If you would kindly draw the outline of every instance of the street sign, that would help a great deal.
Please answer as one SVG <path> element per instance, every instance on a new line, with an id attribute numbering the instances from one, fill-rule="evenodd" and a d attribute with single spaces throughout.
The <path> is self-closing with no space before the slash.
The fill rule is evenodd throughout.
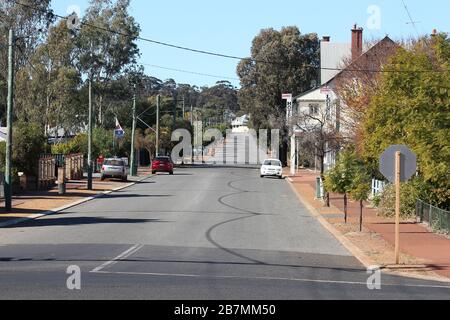
<path id="1" fill-rule="evenodd" d="M 320 88 L 320 92 L 324 94 L 328 94 L 332 91 L 331 88 L 326 85 Z"/>
<path id="2" fill-rule="evenodd" d="M 417 172 L 417 157 L 407 146 L 401 145 L 392 145 L 380 156 L 380 171 L 390 182 L 395 184 L 396 201 L 395 202 L 395 254 L 396 264 L 399 265 L 400 261 L 400 226 L 401 204 L 401 182 L 406 182 Z"/>
<path id="3" fill-rule="evenodd" d="M 411 177 L 415 175 L 417 171 L 417 157 L 407 146 L 401 145 L 393 145 L 387 149 L 380 157 L 380 171 L 391 183 L 395 183 L 396 176 L 395 171 L 395 157 L 397 152 L 400 152 L 401 158 L 400 181 L 404 182 L 408 181 Z"/>
<path id="4" fill-rule="evenodd" d="M 125 137 L 125 131 L 122 129 L 116 129 L 115 131 L 114 129 L 114 134 L 115 138 L 120 139 Z"/>
<path id="5" fill-rule="evenodd" d="M 292 94 L 283 94 L 282 97 L 283 100 L 292 100 L 293 96 Z"/>

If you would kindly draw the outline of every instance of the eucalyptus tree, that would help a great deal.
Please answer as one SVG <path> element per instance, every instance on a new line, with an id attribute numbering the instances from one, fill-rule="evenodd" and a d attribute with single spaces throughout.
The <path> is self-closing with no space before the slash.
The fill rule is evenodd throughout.
<path id="1" fill-rule="evenodd" d="M 97 123 L 103 126 L 105 118 L 105 113 L 110 112 L 111 104 L 105 102 L 109 84 L 123 75 L 123 72 L 130 66 L 134 64 L 139 56 L 139 49 L 136 43 L 140 32 L 140 28 L 133 16 L 130 15 L 128 11 L 130 4 L 130 0 L 117 0 L 114 4 L 109 0 L 91 0 L 90 5 L 85 15 L 82 20 L 82 25 L 77 36 L 77 46 L 79 51 L 78 62 L 78 67 L 84 75 L 93 81 L 95 90 L 95 101 L 97 113 Z"/>

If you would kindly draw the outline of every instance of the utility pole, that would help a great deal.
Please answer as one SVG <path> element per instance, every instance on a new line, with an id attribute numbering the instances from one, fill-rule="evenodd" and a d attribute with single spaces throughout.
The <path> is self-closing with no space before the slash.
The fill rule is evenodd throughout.
<path id="1" fill-rule="evenodd" d="M 89 82 L 89 101 L 88 122 L 88 178 L 87 189 L 92 191 L 93 187 L 93 173 L 92 152 L 92 126 L 93 116 L 92 95 L 92 75 L 90 75 Z"/>
<path id="2" fill-rule="evenodd" d="M 160 136 L 159 138 L 160 132 L 160 118 L 159 114 L 160 110 L 160 96 L 158 93 L 156 100 L 157 109 L 156 112 L 156 156 L 159 156 L 159 148 Z"/>
<path id="3" fill-rule="evenodd" d="M 130 172 L 133 177 L 137 175 L 137 169 L 135 161 L 135 151 L 136 153 L 135 146 L 135 140 L 136 120 L 136 85 L 134 85 L 133 104 L 133 110 L 132 108 L 133 116 L 132 130 L 131 145 L 131 151 L 130 162 L 131 168 Z"/>
<path id="4" fill-rule="evenodd" d="M 191 126 L 193 126 L 193 106 L 191 103 L 190 110 L 191 110 L 190 113 L 190 118 Z"/>
<path id="5" fill-rule="evenodd" d="M 11 212 L 12 208 L 12 177 L 11 173 L 12 159 L 12 122 L 14 90 L 14 44 L 15 40 L 14 31 L 11 29 L 9 32 L 9 39 L 8 62 L 8 87 L 7 110 L 7 133 L 6 150 L 5 173 L 4 194 L 5 192 L 5 208 L 6 212 Z"/>
<path id="6" fill-rule="evenodd" d="M 183 120 L 185 120 L 185 98 L 183 95 L 183 103 L 182 107 L 183 111 Z"/>
<path id="7" fill-rule="evenodd" d="M 173 94 L 173 126 L 172 130 L 175 130 L 176 125 L 177 111 L 178 99 L 177 94 L 175 91 Z"/>

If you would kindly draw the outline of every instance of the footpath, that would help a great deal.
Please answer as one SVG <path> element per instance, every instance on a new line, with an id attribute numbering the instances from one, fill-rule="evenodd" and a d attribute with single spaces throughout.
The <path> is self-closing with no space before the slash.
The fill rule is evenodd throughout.
<path id="1" fill-rule="evenodd" d="M 348 209 L 348 223 L 344 223 L 344 206 L 343 195 L 331 194 L 330 208 L 325 207 L 323 201 L 316 199 L 316 179 L 319 175 L 308 170 L 303 170 L 294 177 L 289 177 L 288 171 L 285 172 L 291 185 L 303 203 L 315 214 L 325 227 L 337 237 L 366 267 L 375 265 L 380 266 L 386 271 L 392 273 L 399 273 L 419 278 L 446 281 L 450 281 L 450 238 L 442 235 L 435 234 L 429 231 L 426 226 L 412 221 L 403 221 L 400 230 L 400 237 L 401 265 L 395 265 L 395 255 L 394 251 L 395 241 L 395 224 L 394 219 L 385 218 L 377 215 L 377 209 L 366 203 L 364 207 L 363 232 L 359 232 L 359 203 L 349 201 Z"/>
<path id="2" fill-rule="evenodd" d="M 53 214 L 76 205 L 93 199 L 99 196 L 128 187 L 151 175 L 151 170 L 148 168 L 139 168 L 138 177 L 130 177 L 128 182 L 113 179 L 102 181 L 98 178 L 94 178 L 93 183 L 93 190 L 87 190 L 87 180 L 73 180 L 68 182 L 66 186 L 66 195 L 58 195 L 58 187 L 46 191 L 26 192 L 13 197 L 12 205 L 14 209 L 9 213 L 5 213 L 4 206 L 4 202 L 0 200 L 0 228 L 5 227 L 9 227 L 30 219 L 35 219 L 46 215 Z"/>

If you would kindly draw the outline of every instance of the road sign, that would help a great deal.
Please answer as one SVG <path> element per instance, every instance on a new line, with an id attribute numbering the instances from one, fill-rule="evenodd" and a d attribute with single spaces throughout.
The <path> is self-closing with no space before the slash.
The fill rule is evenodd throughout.
<path id="1" fill-rule="evenodd" d="M 417 170 L 417 157 L 407 146 L 401 145 L 393 145 L 387 149 L 380 157 L 380 171 L 391 183 L 395 183 L 396 179 L 396 175 L 395 171 L 396 167 L 395 162 L 397 152 L 400 152 L 401 156 L 400 161 L 400 181 L 405 182 L 409 180 L 412 176 L 416 174 Z"/>
<path id="2" fill-rule="evenodd" d="M 119 139 L 124 138 L 125 134 L 125 131 L 122 129 L 116 129 L 114 132 L 114 134 L 115 138 Z"/>
<path id="3" fill-rule="evenodd" d="M 400 225 L 401 197 L 401 182 L 404 182 L 410 179 L 417 171 L 417 157 L 407 146 L 401 145 L 392 145 L 380 156 L 380 171 L 390 182 L 395 184 L 396 199 L 395 204 L 395 209 L 396 213 L 395 218 L 395 256 L 397 266 L 400 262 Z"/>
<path id="4" fill-rule="evenodd" d="M 326 85 L 320 88 L 320 92 L 324 94 L 329 94 L 332 90 L 331 88 Z"/>

